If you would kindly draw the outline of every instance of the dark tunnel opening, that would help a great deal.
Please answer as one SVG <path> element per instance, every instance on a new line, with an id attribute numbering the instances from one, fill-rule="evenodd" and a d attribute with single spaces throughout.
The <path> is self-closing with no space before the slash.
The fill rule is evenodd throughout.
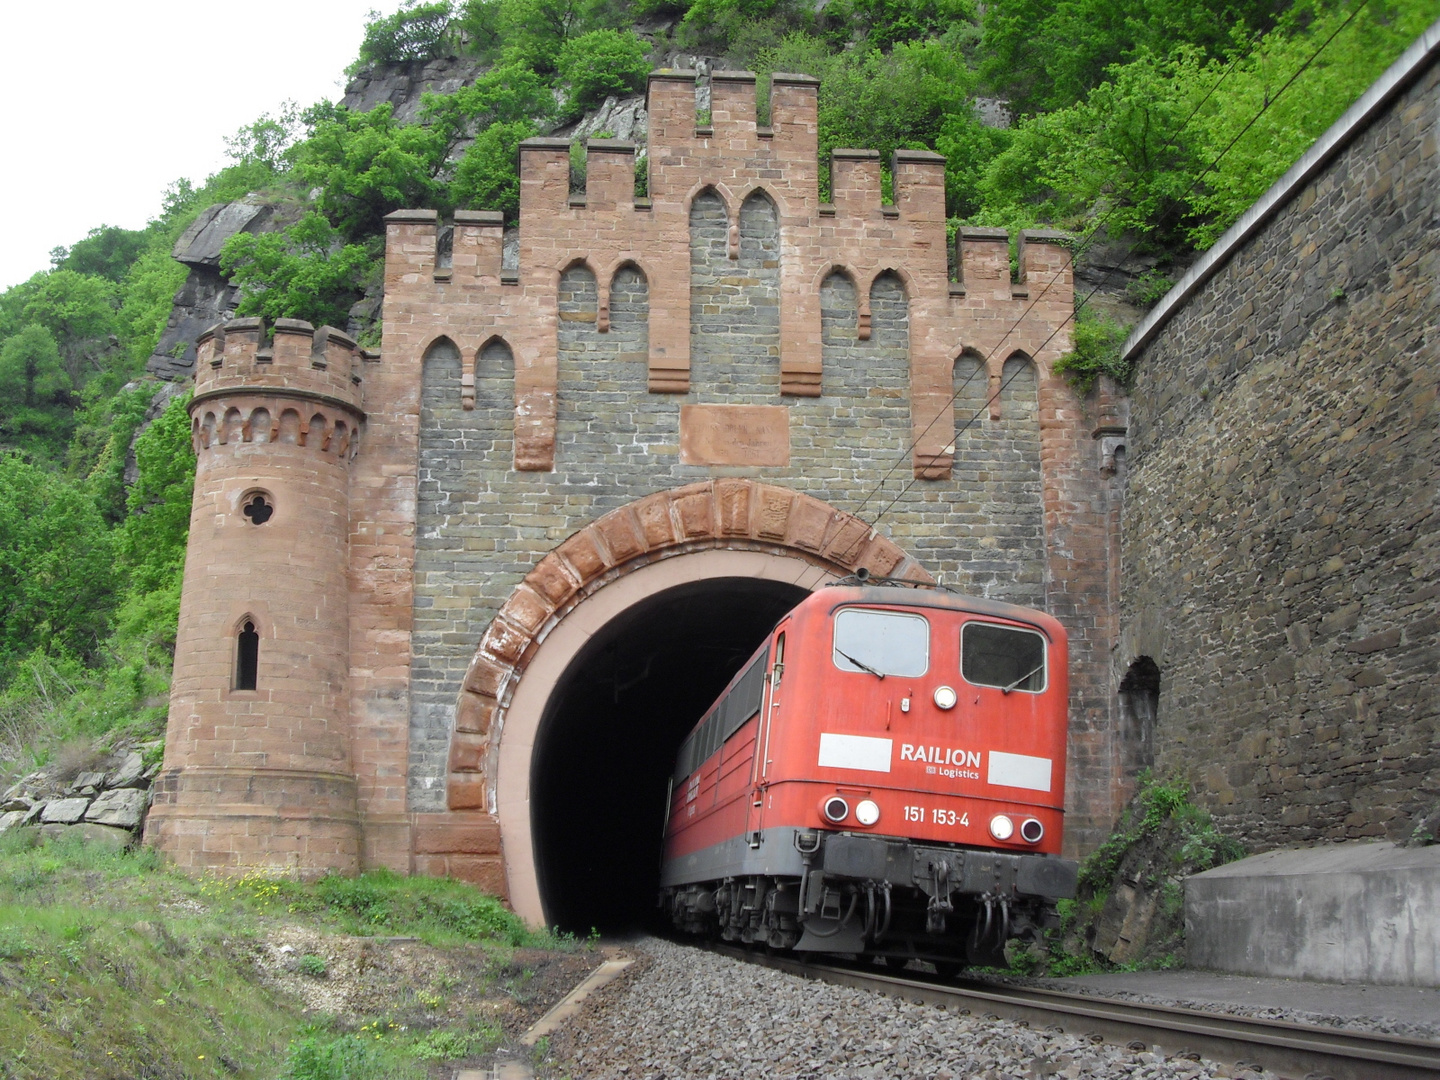
<path id="1" fill-rule="evenodd" d="M 575 657 L 549 697 L 537 734 L 531 765 L 531 819 L 537 877 L 548 924 L 573 932 L 620 932 L 654 924 L 668 777 L 680 742 L 775 623 L 807 594 L 807 589 L 781 582 L 743 578 L 720 578 L 679 586 L 651 596 L 610 621 Z"/>

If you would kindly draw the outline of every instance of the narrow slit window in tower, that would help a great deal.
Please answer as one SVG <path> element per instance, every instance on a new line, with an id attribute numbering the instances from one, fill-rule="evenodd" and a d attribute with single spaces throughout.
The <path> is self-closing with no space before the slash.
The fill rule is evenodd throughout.
<path id="1" fill-rule="evenodd" d="M 257 679 L 259 636 L 252 621 L 246 621 L 238 638 L 235 689 L 240 690 L 255 690 L 257 686 Z"/>

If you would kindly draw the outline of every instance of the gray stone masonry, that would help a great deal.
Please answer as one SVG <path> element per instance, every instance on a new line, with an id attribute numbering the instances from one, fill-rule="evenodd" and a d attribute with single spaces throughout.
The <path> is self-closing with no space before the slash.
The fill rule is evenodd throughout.
<path id="1" fill-rule="evenodd" d="M 782 399 L 779 384 L 780 314 L 779 228 L 774 205 L 761 194 L 747 199 L 741 207 L 739 259 L 729 259 L 724 209 L 714 195 L 700 194 L 690 210 L 692 392 L 682 395 L 647 393 L 649 285 L 637 270 L 622 270 L 611 286 L 609 331 L 597 330 L 597 280 L 581 263 L 562 275 L 559 296 L 559 376 L 555 472 L 519 473 L 512 468 L 513 362 L 503 344 L 490 345 L 477 363 L 474 410 L 461 408 L 461 358 L 447 340 L 436 344 L 424 362 L 408 791 L 412 811 L 444 809 L 446 758 L 457 695 L 477 642 L 507 595 L 549 550 L 591 520 L 653 492 L 716 476 L 763 477 L 851 511 L 898 460 L 902 464 L 864 514 L 872 518 L 908 481 L 910 319 L 904 285 L 893 273 L 879 276 L 871 290 L 871 338 L 858 339 L 856 286 L 844 274 L 831 274 L 821 287 L 824 381 L 819 398 Z M 1000 421 L 990 419 L 984 371 L 969 382 L 956 406 L 957 446 L 952 478 L 915 484 L 885 516 L 882 528 L 944 581 L 976 594 L 1039 607 L 1046 603 L 1037 379 L 1031 362 L 1018 358 L 1006 366 Z M 679 461 L 679 414 L 683 403 L 778 404 L 789 405 L 791 463 L 783 468 L 689 466 Z M 961 359 L 956 386 L 971 374 L 973 361 Z"/>
<path id="2" fill-rule="evenodd" d="M 1430 69 L 1313 178 L 1180 309 L 1143 353 L 1134 395 L 1124 533 L 1123 629 L 1117 675 L 1143 655 L 1154 659 L 1162 672 L 1155 742 L 1159 766 L 1192 776 L 1222 827 L 1261 847 L 1328 840 L 1409 837 L 1415 818 L 1440 803 L 1436 678 L 1440 665 L 1440 409 L 1437 404 L 1440 346 L 1440 155 L 1437 151 L 1440 67 Z"/>

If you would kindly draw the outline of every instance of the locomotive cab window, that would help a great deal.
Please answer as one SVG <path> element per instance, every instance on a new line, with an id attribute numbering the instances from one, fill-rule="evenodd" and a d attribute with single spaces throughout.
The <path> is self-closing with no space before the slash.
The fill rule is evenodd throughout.
<path id="1" fill-rule="evenodd" d="M 847 671 L 866 672 L 881 678 L 889 675 L 907 677 L 923 675 L 928 670 L 929 648 L 929 624 L 923 616 L 868 609 L 846 608 L 835 616 L 832 658 L 836 668 Z"/>
<path id="2" fill-rule="evenodd" d="M 967 622 L 961 630 L 961 666 L 963 679 L 974 685 L 997 687 L 1008 693 L 1015 690 L 1034 693 L 1042 691 L 1046 684 L 1046 640 L 1037 632 L 979 622 Z"/>

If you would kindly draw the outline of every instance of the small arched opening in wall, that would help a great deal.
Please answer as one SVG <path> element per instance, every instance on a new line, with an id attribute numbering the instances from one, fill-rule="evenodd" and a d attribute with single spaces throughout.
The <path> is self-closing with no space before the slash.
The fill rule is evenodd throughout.
<path id="1" fill-rule="evenodd" d="M 1141 656 L 1131 663 L 1118 687 L 1121 722 L 1121 775 L 1127 784 L 1132 785 L 1140 770 L 1153 768 L 1155 761 L 1155 729 L 1159 707 L 1161 672 L 1155 661 L 1150 656 Z"/>
<path id="2" fill-rule="evenodd" d="M 460 696 L 447 791 L 452 810 L 489 809 L 499 820 L 510 902 L 526 920 L 578 932 L 635 928 L 653 917 L 669 774 L 680 741 L 778 619 L 812 589 L 863 566 L 875 573 L 928 578 L 917 563 L 862 522 L 809 497 L 753 481 L 729 480 L 677 488 L 612 512 L 566 541 L 525 579 L 486 634 Z"/>

